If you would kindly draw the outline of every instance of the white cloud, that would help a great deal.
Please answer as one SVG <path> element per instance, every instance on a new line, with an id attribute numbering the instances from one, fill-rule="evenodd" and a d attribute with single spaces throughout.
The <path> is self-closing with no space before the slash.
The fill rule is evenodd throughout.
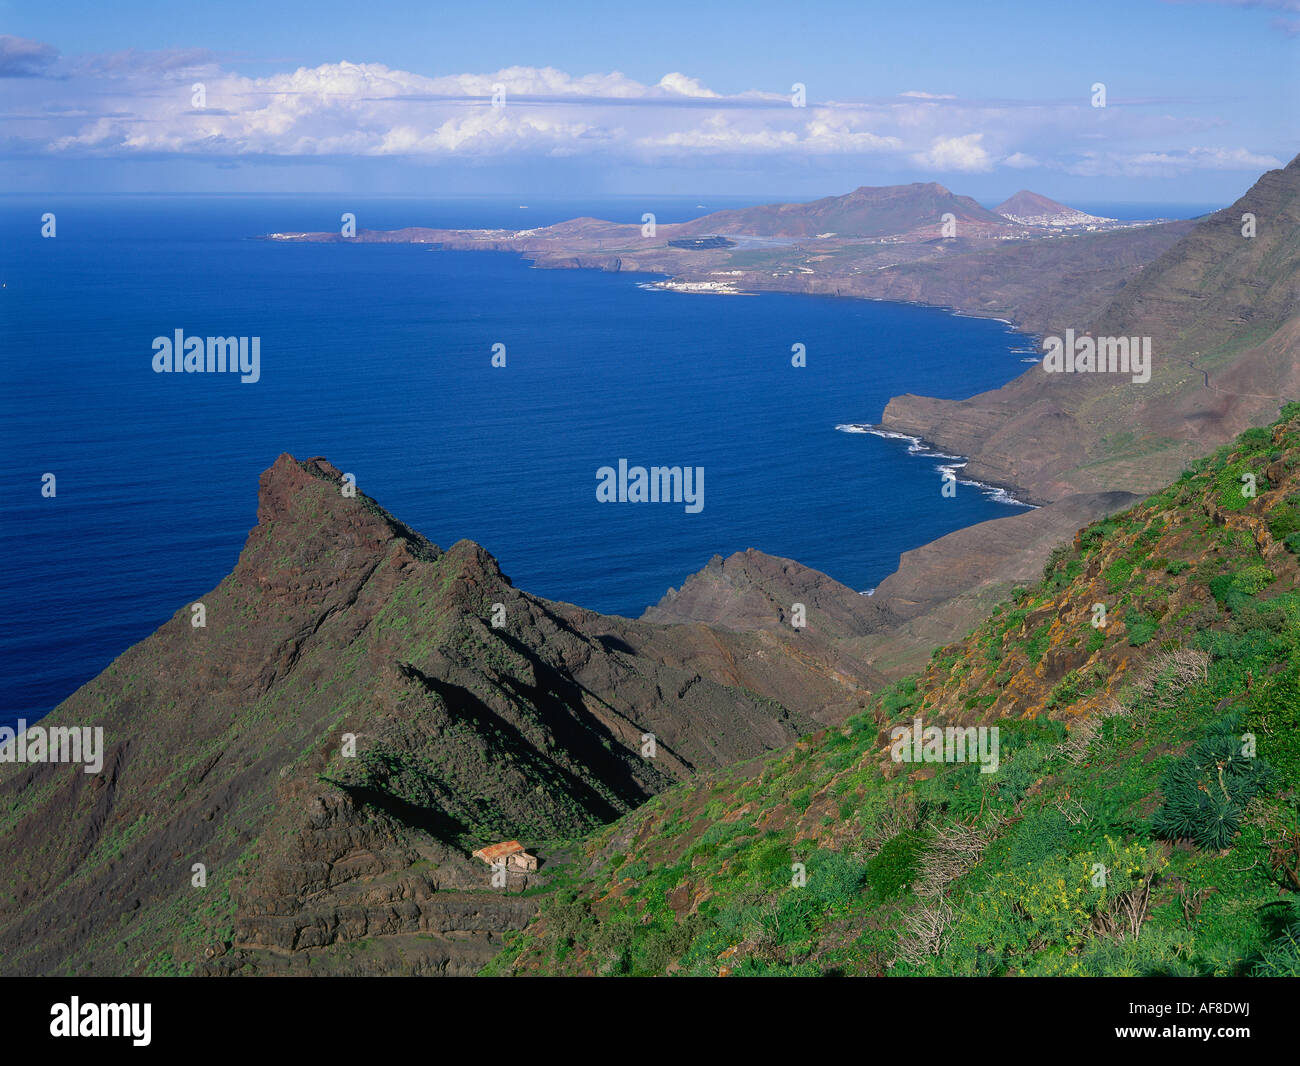
<path id="1" fill-rule="evenodd" d="M 971 133 L 961 136 L 935 138 L 928 150 L 914 154 L 913 159 L 917 164 L 936 171 L 981 172 L 992 169 L 992 162 L 988 153 L 981 144 L 985 134 Z"/>
<path id="2" fill-rule="evenodd" d="M 1284 167 L 1284 162 L 1274 156 L 1252 152 L 1244 148 L 1194 148 L 1156 152 L 1120 153 L 1090 152 L 1062 166 L 1067 172 L 1084 176 L 1112 176 L 1165 177 L 1201 170 L 1239 171 L 1249 173 Z"/>
<path id="3" fill-rule="evenodd" d="M 1017 152 L 1008 156 L 1001 161 L 1002 165 L 1008 167 L 1015 169 L 1024 169 L 1037 168 L 1043 166 L 1042 162 L 1033 156 L 1022 152 Z"/>
<path id="4" fill-rule="evenodd" d="M 491 160 L 598 155 L 614 162 L 652 163 L 659 156 L 750 159 L 869 161 L 886 169 L 970 173 L 1043 167 L 1090 174 L 1160 173 L 1185 169 L 1260 169 L 1278 160 L 1241 149 L 1192 148 L 1219 120 L 1202 116 L 1180 117 L 1138 109 L 1115 109 L 1102 132 L 1088 102 L 979 101 L 916 90 L 869 101 L 809 101 L 808 107 L 793 107 L 787 94 L 757 90 L 721 94 L 687 73 L 671 71 L 646 84 L 615 71 L 574 75 L 556 68 L 515 66 L 491 72 L 428 76 L 372 63 L 339 62 L 252 77 L 226 70 L 207 52 L 179 49 L 148 53 L 118 52 L 60 61 L 52 50 L 28 42 L 10 47 L 18 69 L 30 68 L 29 55 L 46 64 L 50 77 L 13 77 L 0 82 L 0 109 L 24 119 L 4 141 L 10 154 L 80 157 L 171 155 L 215 158 L 358 157 Z M 1100 142 L 1094 152 L 1079 154 L 1078 145 L 1092 133 Z M 192 103 L 194 82 L 205 86 L 206 107 Z M 1180 144 L 1182 148 L 1159 152 L 1143 151 L 1149 144 Z M 504 86 L 506 107 L 492 107 L 492 96 Z"/>
<path id="5" fill-rule="evenodd" d="M 674 72 L 665 75 L 657 85 L 661 88 L 685 96 L 693 97 L 718 98 L 718 94 L 707 88 L 698 81 L 683 74 Z"/>

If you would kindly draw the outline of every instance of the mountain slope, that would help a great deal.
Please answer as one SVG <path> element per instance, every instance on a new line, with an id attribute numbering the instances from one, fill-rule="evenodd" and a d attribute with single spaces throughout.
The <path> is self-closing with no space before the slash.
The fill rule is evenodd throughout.
<path id="1" fill-rule="evenodd" d="M 682 668 L 638 653 L 604 634 L 619 622 L 514 590 L 487 552 L 465 540 L 442 552 L 363 495 L 347 496 L 339 472 L 321 458 L 300 463 L 285 454 L 262 477 L 257 522 L 233 572 L 202 599 L 207 625 L 195 628 L 189 604 L 40 723 L 103 727 L 105 772 L 86 775 L 78 765 L 0 763 L 1 970 L 10 974 L 193 971 L 204 953 L 217 971 L 464 972 L 482 965 L 500 931 L 526 920 L 532 905 L 488 886 L 486 868 L 467 856 L 475 847 L 516 836 L 531 844 L 574 835 L 622 814 L 678 779 L 782 745 L 855 707 L 860 681 L 817 658 L 782 655 L 776 638 L 761 642 L 775 665 L 753 683 L 809 696 L 796 710 L 707 674 L 758 649 L 759 637 L 720 631 L 710 639 L 716 659 Z M 699 633 L 646 625 L 666 658 L 695 645 Z M 207 866 L 208 888 L 190 887 L 194 863 Z M 656 734 L 655 757 L 642 757 L 644 733 Z M 355 757 L 344 753 L 348 734 L 355 736 Z"/>
<path id="2" fill-rule="evenodd" d="M 982 207 L 970 197 L 956 195 L 938 183 L 915 183 L 907 185 L 876 187 L 863 186 L 848 194 L 820 199 L 809 203 L 769 205 L 714 213 L 674 228 L 681 233 L 737 234 L 786 237 L 810 237 L 829 232 L 841 237 L 877 237 L 910 233 L 925 227 L 937 230 L 944 214 L 952 214 L 959 232 L 966 234 L 1011 233 L 1016 227 L 1006 219 Z"/>
<path id="3" fill-rule="evenodd" d="M 1251 430 L 1162 492 L 1111 519 L 1089 526 L 1053 553 L 1042 579 L 1002 605 L 964 640 L 936 651 L 928 668 L 881 693 L 865 714 L 773 754 L 678 785 L 584 841 L 538 919 L 508 941 L 489 973 L 713 974 L 1300 974 L 1300 551 L 1300 405 L 1292 405 L 1275 427 Z M 919 720 L 925 726 L 998 728 L 998 760 L 989 774 L 972 760 L 901 761 L 894 732 Z"/>
<path id="4" fill-rule="evenodd" d="M 1148 492 L 1174 476 L 1185 462 L 1251 426 L 1269 422 L 1283 403 L 1300 399 L 1300 161 L 1299 156 L 1284 169 L 1266 172 L 1238 202 L 1208 217 L 1126 284 L 1101 312 L 1076 322 L 1056 320 L 1054 327 L 1102 337 L 1149 337 L 1152 345 L 1151 381 L 1137 384 L 1125 375 L 1046 373 L 1039 365 L 1000 389 L 959 402 L 903 395 L 890 401 L 881 421 L 889 429 L 921 437 L 972 458 L 965 472 L 975 479 L 1020 487 L 1042 502 L 1077 492 L 1112 491 Z M 1243 215 L 1254 215 L 1257 229 L 1254 237 L 1243 236 Z"/>

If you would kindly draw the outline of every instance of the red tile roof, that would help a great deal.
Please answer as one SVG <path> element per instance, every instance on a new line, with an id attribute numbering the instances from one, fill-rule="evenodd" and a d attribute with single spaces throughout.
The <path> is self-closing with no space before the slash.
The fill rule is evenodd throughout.
<path id="1" fill-rule="evenodd" d="M 473 856 L 479 858 L 488 863 L 492 863 L 499 859 L 507 857 L 513 854 L 524 852 L 524 848 L 518 841 L 514 840 L 490 845 L 473 852 Z"/>

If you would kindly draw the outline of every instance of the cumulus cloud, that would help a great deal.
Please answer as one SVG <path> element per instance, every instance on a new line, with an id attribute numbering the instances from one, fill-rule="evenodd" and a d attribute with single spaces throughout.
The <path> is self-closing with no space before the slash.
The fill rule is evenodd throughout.
<path id="1" fill-rule="evenodd" d="M 984 133 L 971 133 L 961 136 L 936 138 L 927 150 L 914 154 L 913 159 L 921 166 L 938 171 L 981 172 L 992 169 L 992 160 L 981 144 Z"/>
<path id="2" fill-rule="evenodd" d="M 10 35 L 0 35 L 0 77 L 37 77 L 44 73 L 58 57 L 59 53 L 54 47 L 46 43 Z"/>
<path id="3" fill-rule="evenodd" d="M 664 75 L 658 84 L 659 88 L 685 96 L 695 97 L 718 98 L 719 95 L 701 84 L 698 80 L 689 77 L 683 74 L 674 72 Z"/>
<path id="4" fill-rule="evenodd" d="M 551 67 L 511 67 L 491 72 L 424 75 L 372 63 L 337 62 L 249 77 L 229 70 L 213 54 L 192 48 L 154 52 L 115 52 L 58 62 L 59 78 L 7 82 L 5 111 L 24 120 L 5 141 L 10 154 L 98 157 L 190 156 L 214 160 L 355 157 L 486 161 L 592 155 L 617 163 L 652 164 L 661 157 L 793 162 L 839 160 L 901 170 L 966 173 L 1046 167 L 1083 173 L 1151 173 L 1191 168 L 1258 169 L 1278 161 L 1242 148 L 1195 148 L 1217 119 L 1117 108 L 1101 132 L 1088 102 L 978 101 L 913 89 L 891 97 L 860 101 L 813 100 L 797 108 L 786 93 L 754 89 L 722 94 L 688 73 L 674 70 L 647 84 L 615 71 L 576 75 Z M 10 71 L 47 70 L 57 55 L 48 45 L 0 37 Z M 1078 144 L 1091 134 L 1111 145 L 1133 145 L 1130 153 L 1078 153 Z M 1184 147 L 1156 153 L 1143 147 L 1181 143 Z"/>
<path id="5" fill-rule="evenodd" d="M 334 63 L 253 78 L 201 67 L 211 59 L 205 54 L 115 54 L 82 64 L 81 69 L 106 76 L 98 85 L 103 113 L 49 139 L 44 148 L 59 154 L 191 153 L 200 155 L 361 156 L 410 155 L 479 157 L 520 153 L 568 155 L 601 150 L 643 158 L 657 151 L 706 154 L 853 154 L 904 150 L 903 140 L 872 128 L 882 119 L 877 112 L 819 107 L 793 108 L 787 95 L 753 90 L 724 96 L 682 72 L 670 72 L 649 86 L 616 72 L 574 76 L 554 68 L 513 67 L 489 73 L 430 77 L 374 64 Z M 191 77 L 203 81 L 203 107 L 192 104 Z"/>

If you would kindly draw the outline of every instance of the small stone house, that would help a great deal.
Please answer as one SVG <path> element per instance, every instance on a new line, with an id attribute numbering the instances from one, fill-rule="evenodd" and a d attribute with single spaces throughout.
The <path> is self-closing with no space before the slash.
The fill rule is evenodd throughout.
<path id="1" fill-rule="evenodd" d="M 472 853 L 474 857 L 480 859 L 489 865 L 493 865 L 504 859 L 507 868 L 523 872 L 537 871 L 538 865 L 537 857 L 527 852 L 519 842 L 515 840 L 489 845 Z"/>

